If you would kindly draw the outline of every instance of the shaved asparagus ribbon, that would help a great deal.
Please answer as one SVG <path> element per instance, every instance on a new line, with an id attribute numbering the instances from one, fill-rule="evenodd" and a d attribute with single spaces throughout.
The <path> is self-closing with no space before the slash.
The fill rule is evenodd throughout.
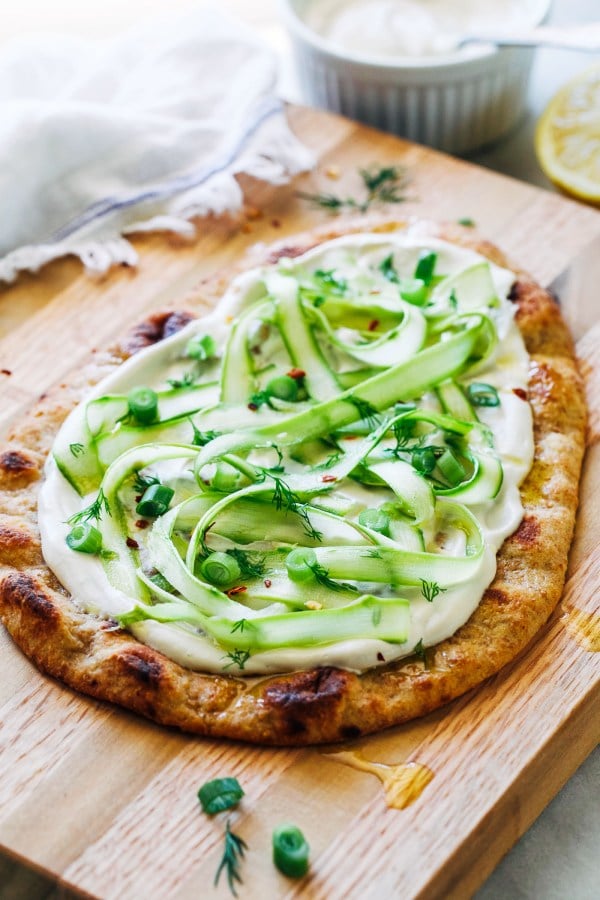
<path id="1" fill-rule="evenodd" d="M 149 619 L 205 634 L 242 668 L 245 655 L 286 647 L 312 647 L 362 637 L 400 644 L 408 639 L 411 600 L 420 584 L 436 582 L 441 592 L 476 576 L 485 553 L 482 532 L 468 505 L 485 502 L 499 493 L 503 471 L 487 430 L 480 423 L 458 380 L 492 353 L 497 337 L 490 311 L 497 303 L 488 269 L 480 264 L 465 272 L 465 304 L 460 304 L 461 277 L 441 278 L 430 288 L 430 306 L 416 307 L 400 298 L 396 285 L 385 282 L 376 299 L 356 294 L 329 273 L 316 273 L 314 285 L 300 268 L 269 269 L 251 302 L 235 322 L 221 351 L 220 372 L 158 391 L 159 420 L 144 427 L 128 418 L 126 397 L 111 395 L 91 401 L 77 432 L 67 428 L 53 450 L 60 469 L 82 495 L 101 490 L 105 513 L 99 518 L 105 570 L 111 584 L 132 599 L 132 609 L 118 618 L 124 628 Z M 175 504 L 146 530 L 142 550 L 129 538 L 135 507 L 133 480 L 143 470 L 150 473 L 178 461 L 186 473 L 173 481 Z M 359 524 L 358 515 L 365 507 L 343 492 L 349 478 L 373 486 L 373 498 L 385 496 L 389 528 L 384 534 Z M 240 576 L 224 590 L 200 578 L 200 564 L 217 549 L 239 560 Z M 441 454 L 459 454 L 464 481 L 450 485 L 439 470 L 420 471 L 415 450 L 429 447 L 433 466 Z M 268 378 L 292 370 L 302 391 L 296 403 L 278 400 L 264 391 Z M 281 362 L 258 368 L 251 348 L 257 326 L 274 337 Z M 301 583 L 290 579 L 285 563 L 290 550 L 312 547 L 314 560 Z M 422 403 L 424 393 L 437 391 L 439 411 Z M 487 290 L 479 308 L 472 297 L 483 278 Z M 435 540 L 441 533 L 455 549 L 442 552 Z"/>

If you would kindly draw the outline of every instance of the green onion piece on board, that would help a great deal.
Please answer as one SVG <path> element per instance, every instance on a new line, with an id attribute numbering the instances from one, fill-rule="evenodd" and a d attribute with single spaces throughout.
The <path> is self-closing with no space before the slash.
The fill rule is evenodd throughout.
<path id="1" fill-rule="evenodd" d="M 305 582 L 311 580 L 314 576 L 313 567 L 317 565 L 317 558 L 315 553 L 312 549 L 299 547 L 291 551 L 286 558 L 285 562 L 288 574 L 291 580 L 298 582 Z"/>
<path id="2" fill-rule="evenodd" d="M 427 286 L 424 280 L 420 278 L 407 279 L 402 279 L 399 283 L 399 292 L 403 300 L 416 306 L 423 306 L 427 298 Z"/>
<path id="3" fill-rule="evenodd" d="M 241 799 L 244 795 L 244 791 L 236 778 L 230 777 L 225 777 L 212 780 L 201 786 L 198 791 L 198 798 L 204 812 L 209 815 L 213 815 L 217 813 L 231 808 L 237 806 Z"/>
<path id="4" fill-rule="evenodd" d="M 99 530 L 88 522 L 75 525 L 66 537 L 66 544 L 73 550 L 93 555 L 98 553 L 102 546 L 102 537 Z"/>
<path id="5" fill-rule="evenodd" d="M 301 878 L 307 873 L 309 865 L 309 846 L 301 830 L 296 826 L 289 824 L 282 824 L 275 829 L 272 836 L 273 860 L 277 868 L 285 875 L 292 878 Z"/>
<path id="6" fill-rule="evenodd" d="M 437 465 L 439 470 L 448 483 L 453 487 L 462 482 L 466 477 L 466 471 L 460 462 L 452 452 L 447 448 L 437 460 Z"/>
<path id="7" fill-rule="evenodd" d="M 200 575 L 207 581 L 216 586 L 224 586 L 230 584 L 239 578 L 241 574 L 241 569 L 236 559 L 232 556 L 224 552 L 213 552 L 205 559 L 200 568 Z"/>
<path id="8" fill-rule="evenodd" d="M 139 423 L 144 425 L 153 423 L 158 418 L 158 397 L 155 391 L 150 388 L 144 387 L 138 387 L 131 390 L 127 397 L 128 408 L 130 413 Z"/>
<path id="9" fill-rule="evenodd" d="M 157 517 L 163 515 L 168 509 L 174 495 L 174 490 L 162 484 L 154 484 L 147 488 L 136 508 L 136 512 L 142 516 L 151 517 Z"/>
<path id="10" fill-rule="evenodd" d="M 390 520 L 388 515 L 381 509 L 369 508 L 362 511 L 359 515 L 358 520 L 360 525 L 382 534 L 387 534 L 389 529 Z"/>
<path id="11" fill-rule="evenodd" d="M 422 280 L 425 285 L 430 285 L 433 279 L 437 258 L 437 253 L 424 251 L 421 254 L 414 273 L 414 278 Z"/>
<path id="12" fill-rule="evenodd" d="M 266 386 L 266 391 L 268 395 L 284 401 L 295 402 L 298 397 L 298 381 L 288 375 L 284 375 L 271 379 Z"/>
<path id="13" fill-rule="evenodd" d="M 203 335 L 191 339 L 187 344 L 185 353 L 187 357 L 200 361 L 204 361 L 214 356 L 216 352 L 216 343 L 212 336 L 208 335 Z"/>
<path id="14" fill-rule="evenodd" d="M 491 384 L 474 382 L 467 387 L 467 393 L 470 400 L 473 405 L 481 407 L 496 407 L 500 405 L 500 399 L 497 391 Z"/>

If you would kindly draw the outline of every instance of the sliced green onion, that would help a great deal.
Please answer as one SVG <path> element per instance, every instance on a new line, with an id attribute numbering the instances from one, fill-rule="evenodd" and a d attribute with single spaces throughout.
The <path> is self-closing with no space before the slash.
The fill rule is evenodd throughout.
<path id="1" fill-rule="evenodd" d="M 216 342 L 212 336 L 206 335 L 195 337 L 188 342 L 185 353 L 187 357 L 201 361 L 207 360 L 215 355 L 216 349 Z"/>
<path id="2" fill-rule="evenodd" d="M 153 484 L 147 488 L 136 508 L 136 512 L 142 516 L 155 517 L 163 515 L 168 509 L 174 495 L 174 490 L 162 484 Z"/>
<path id="3" fill-rule="evenodd" d="M 467 387 L 467 393 L 472 404 L 476 406 L 485 407 L 496 407 L 500 405 L 500 399 L 497 390 L 491 384 L 474 382 Z"/>
<path id="4" fill-rule="evenodd" d="M 373 508 L 369 508 L 362 511 L 359 515 L 358 520 L 360 525 L 382 534 L 387 534 L 389 529 L 390 520 L 388 515 L 381 509 Z"/>
<path id="5" fill-rule="evenodd" d="M 102 537 L 99 530 L 88 522 L 85 522 L 74 526 L 67 536 L 66 541 L 67 545 L 73 550 L 89 554 L 97 554 L 100 550 L 102 546 Z"/>
<path id="6" fill-rule="evenodd" d="M 132 416 L 141 424 L 151 424 L 158 418 L 158 397 L 155 391 L 147 387 L 138 387 L 131 390 L 127 397 L 128 409 Z"/>
<path id="7" fill-rule="evenodd" d="M 400 296 L 407 302 L 417 306 L 423 306 L 427 298 L 427 286 L 424 280 L 420 278 L 402 279 L 399 283 L 399 288 Z"/>
<path id="8" fill-rule="evenodd" d="M 437 258 L 437 253 L 424 251 L 420 255 L 415 271 L 414 276 L 415 279 L 421 279 L 425 285 L 430 285 L 433 279 Z"/>
<path id="9" fill-rule="evenodd" d="M 233 582 L 239 578 L 241 574 L 241 569 L 236 559 L 232 556 L 223 552 L 213 552 L 205 559 L 200 568 L 200 573 L 204 579 L 217 586 L 224 586 Z"/>
<path id="10" fill-rule="evenodd" d="M 437 466 L 446 481 L 453 487 L 462 482 L 466 477 L 466 472 L 463 466 L 451 450 L 446 449 L 443 453 L 437 460 Z"/>
<path id="11" fill-rule="evenodd" d="M 314 550 L 300 547 L 291 551 L 286 558 L 285 562 L 288 574 L 291 580 L 298 582 L 303 582 L 311 580 L 314 576 L 312 567 L 317 564 L 317 559 Z"/>
<path id="12" fill-rule="evenodd" d="M 266 386 L 266 391 L 269 396 L 275 397 L 284 401 L 293 402 L 297 401 L 299 389 L 297 380 L 288 375 L 284 375 L 271 379 Z"/>
<path id="13" fill-rule="evenodd" d="M 436 466 L 436 457 L 434 449 L 431 447 L 424 447 L 413 450 L 411 457 L 411 463 L 418 473 L 424 475 L 430 474 Z"/>
<path id="14" fill-rule="evenodd" d="M 244 791 L 236 778 L 228 777 L 212 780 L 202 785 L 198 791 L 198 798 L 204 812 L 209 815 L 213 815 L 217 813 L 231 808 L 237 806 L 241 799 L 244 795 Z"/>
<path id="15" fill-rule="evenodd" d="M 275 829 L 272 836 L 273 860 L 276 867 L 285 875 L 292 878 L 301 878 L 307 873 L 309 865 L 309 846 L 301 830 L 296 826 L 289 824 L 282 824 Z"/>

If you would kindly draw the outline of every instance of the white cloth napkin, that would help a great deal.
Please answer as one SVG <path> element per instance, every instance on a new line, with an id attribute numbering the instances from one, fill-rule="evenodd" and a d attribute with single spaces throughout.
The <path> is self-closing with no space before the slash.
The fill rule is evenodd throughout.
<path id="1" fill-rule="evenodd" d="M 0 280 L 12 281 L 20 269 L 36 270 L 54 257 L 77 254 L 89 270 L 104 271 L 113 263 L 136 263 L 136 252 L 123 235 L 134 231 L 166 229 L 193 234 L 191 217 L 238 210 L 244 197 L 234 175 L 243 172 L 272 183 L 282 183 L 314 163 L 311 155 L 290 132 L 281 103 L 273 94 L 277 66 L 271 54 L 252 32 L 207 5 L 188 13 L 150 21 L 110 41 L 90 41 L 58 35 L 30 36 L 5 47 L 0 56 Z"/>

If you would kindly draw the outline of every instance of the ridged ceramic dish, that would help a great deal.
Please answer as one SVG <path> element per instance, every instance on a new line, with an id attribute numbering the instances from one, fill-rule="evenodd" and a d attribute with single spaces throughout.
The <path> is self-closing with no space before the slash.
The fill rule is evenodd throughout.
<path id="1" fill-rule="evenodd" d="M 308 27 L 303 18 L 311 0 L 280 0 L 280 10 L 291 37 L 303 91 L 308 102 L 419 142 L 456 154 L 464 154 L 495 141 L 514 127 L 525 112 L 527 89 L 534 53 L 532 49 L 483 47 L 474 56 L 464 56 L 457 53 L 436 57 L 377 59 L 346 53 Z M 532 24 L 538 24 L 546 18 L 552 0 L 530 0 Z"/>

